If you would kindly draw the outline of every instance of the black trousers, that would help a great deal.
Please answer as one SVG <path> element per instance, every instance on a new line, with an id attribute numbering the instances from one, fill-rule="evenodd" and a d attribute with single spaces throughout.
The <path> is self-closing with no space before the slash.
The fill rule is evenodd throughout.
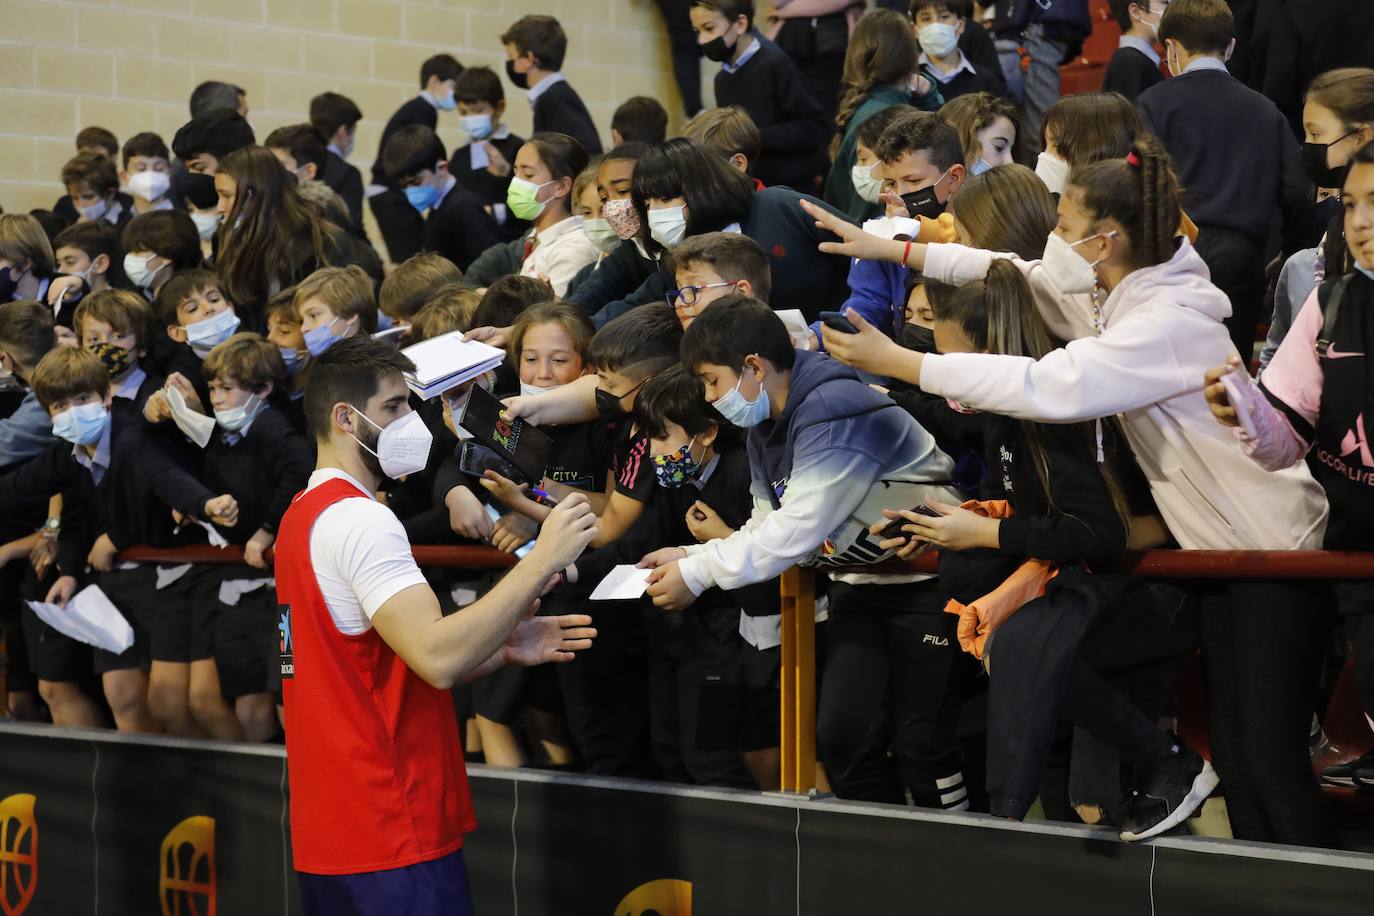
<path id="1" fill-rule="evenodd" d="M 799 17 L 785 20 L 776 37 L 776 43 L 795 60 L 813 94 L 824 110 L 826 124 L 833 124 L 836 114 L 849 35 L 847 14 L 840 12 L 814 17 Z"/>
<path id="2" fill-rule="evenodd" d="M 674 76 L 680 92 L 686 116 L 690 118 L 702 110 L 703 106 L 701 89 L 700 64 L 701 55 L 696 34 L 690 19 L 691 0 L 656 0 L 666 25 L 670 43 Z"/>
<path id="3" fill-rule="evenodd" d="M 1287 583 L 1239 582 L 1204 592 L 1202 610 L 1204 659 L 1209 701 L 1210 742 L 1214 765 L 1220 775 L 1234 835 L 1239 839 L 1311 846 L 1334 846 L 1335 838 L 1328 810 L 1311 767 L 1308 738 L 1332 615 L 1319 589 Z"/>
<path id="4" fill-rule="evenodd" d="M 743 762 L 743 736 L 747 728 L 748 692 L 743 650 L 754 651 L 738 636 L 723 642 L 704 625 L 695 607 L 679 613 L 666 613 L 650 605 L 645 611 L 649 651 L 648 657 L 651 742 L 655 759 L 665 778 L 703 785 L 754 788 L 754 780 Z"/>
<path id="5" fill-rule="evenodd" d="M 1334 591 L 1341 620 L 1352 650 L 1354 671 L 1361 705 L 1366 715 L 1374 718 L 1374 582 L 1368 581 L 1335 582 Z"/>
<path id="6" fill-rule="evenodd" d="M 599 633 L 591 649 L 578 653 L 574 661 L 556 666 L 569 728 L 588 773 L 639 778 L 655 776 L 649 745 L 646 638 L 638 601 L 598 602 L 591 609 Z M 556 591 L 545 596 L 541 614 L 573 613 L 573 608 L 585 608 L 587 592 L 562 594 Z"/>
<path id="7" fill-rule="evenodd" d="M 986 657 L 990 666 L 987 787 L 991 814 L 1022 819 L 1039 791 L 1047 757 L 1059 718 L 1065 718 L 1117 749 L 1127 762 L 1141 761 L 1167 750 L 1171 741 L 1147 715 L 1105 682 L 1100 674 L 1183 654 L 1196 645 L 1196 618 L 1176 588 L 1168 593 L 1123 576 L 1091 576 L 1069 569 L 1050 583 L 1044 595 L 1021 608 L 996 630 L 988 644 Z"/>
<path id="8" fill-rule="evenodd" d="M 905 804 L 904 785 L 918 807 L 967 808 L 957 728 L 962 692 L 976 669 L 971 659 L 960 651 L 956 636 L 957 617 L 942 611 L 947 598 L 938 578 L 912 584 L 862 585 L 831 582 L 826 657 L 818 707 L 817 744 L 835 793 L 842 798 Z"/>
<path id="9" fill-rule="evenodd" d="M 1232 230 L 1213 227 L 1200 227 L 1195 248 L 1210 269 L 1212 282 L 1226 294 L 1231 304 L 1232 314 L 1225 324 L 1244 364 L 1248 365 L 1253 355 L 1255 340 L 1266 289 L 1263 243 L 1247 235 Z"/>

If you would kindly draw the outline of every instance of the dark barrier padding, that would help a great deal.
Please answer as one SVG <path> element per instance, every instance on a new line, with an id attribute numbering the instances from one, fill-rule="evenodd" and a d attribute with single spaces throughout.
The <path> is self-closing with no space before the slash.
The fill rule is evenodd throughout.
<path id="1" fill-rule="evenodd" d="M 981 816 L 924 813 L 827 801 L 473 768 L 472 790 L 481 826 L 469 839 L 467 857 L 480 916 L 576 916 L 794 914 L 906 913 L 1133 914 L 1230 913 L 1320 916 L 1366 912 L 1374 887 L 1374 857 L 1184 838 L 1128 847 L 1102 831 L 1051 825 L 1015 825 Z M 0 909 L 6 916 L 95 915 L 128 916 L 206 914 L 211 891 L 217 916 L 281 916 L 299 914 L 284 818 L 284 757 L 280 749 L 124 737 L 112 733 L 0 726 Z"/>

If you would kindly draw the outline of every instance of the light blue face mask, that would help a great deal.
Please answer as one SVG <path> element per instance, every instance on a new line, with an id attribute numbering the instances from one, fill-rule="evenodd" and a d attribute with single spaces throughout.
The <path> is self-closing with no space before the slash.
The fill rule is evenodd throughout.
<path id="1" fill-rule="evenodd" d="M 757 398 L 753 401 L 747 400 L 739 390 L 747 367 L 741 369 L 741 374 L 736 386 L 712 404 L 726 421 L 739 428 L 747 428 L 755 426 L 767 419 L 770 412 L 770 404 L 767 392 L 761 385 Z"/>
<path id="2" fill-rule="evenodd" d="M 456 109 L 457 105 L 455 94 L 453 90 L 449 90 L 443 97 L 435 97 L 434 101 L 437 108 L 444 111 L 451 111 Z"/>
<path id="3" fill-rule="evenodd" d="M 289 347 L 278 347 L 288 375 L 295 375 L 299 368 L 304 357 L 300 349 Z"/>
<path id="4" fill-rule="evenodd" d="M 184 330 L 187 336 L 187 342 L 199 358 L 204 359 L 213 348 L 233 335 L 240 325 L 240 320 L 232 309 L 226 309 L 210 317 L 185 326 Z"/>
<path id="5" fill-rule="evenodd" d="M 438 192 L 431 182 L 405 188 L 404 192 L 408 201 L 417 211 L 424 213 L 433 207 L 438 197 Z"/>
<path id="6" fill-rule="evenodd" d="M 304 338 L 307 350 L 312 357 L 318 358 L 334 344 L 349 335 L 340 335 L 334 334 L 331 329 L 341 319 L 337 318 L 329 323 L 304 332 Z"/>
<path id="7" fill-rule="evenodd" d="M 972 165 L 970 169 L 972 175 L 977 176 L 989 171 L 992 167 L 987 161 L 980 157 Z"/>
<path id="8" fill-rule="evenodd" d="M 56 416 L 52 423 L 52 431 L 54 435 L 75 445 L 92 446 L 100 440 L 110 419 L 109 412 L 102 403 L 94 402 L 72 407 Z"/>
<path id="9" fill-rule="evenodd" d="M 480 140 L 485 139 L 493 133 L 492 116 L 489 112 L 460 117 L 461 128 L 474 140 Z"/>

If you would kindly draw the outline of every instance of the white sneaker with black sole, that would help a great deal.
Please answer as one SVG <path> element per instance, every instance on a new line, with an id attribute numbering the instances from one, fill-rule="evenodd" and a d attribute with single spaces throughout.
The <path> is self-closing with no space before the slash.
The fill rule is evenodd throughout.
<path id="1" fill-rule="evenodd" d="M 1121 839 L 1128 842 L 1151 838 L 1170 830 L 1190 817 L 1199 809 L 1219 783 L 1219 778 L 1209 762 L 1175 738 L 1176 749 L 1162 760 L 1137 771 L 1135 789 L 1125 805 Z"/>

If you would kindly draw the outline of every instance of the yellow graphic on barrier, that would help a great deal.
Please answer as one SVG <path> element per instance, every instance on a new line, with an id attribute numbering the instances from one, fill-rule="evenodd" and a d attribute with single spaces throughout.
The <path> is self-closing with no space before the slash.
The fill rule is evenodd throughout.
<path id="1" fill-rule="evenodd" d="M 639 886 L 628 894 L 615 909 L 615 916 L 692 916 L 692 885 L 688 881 L 676 879 L 659 879 Z"/>
<path id="2" fill-rule="evenodd" d="M 161 845 L 159 896 L 163 916 L 216 916 L 215 819 L 207 816 L 192 816 L 176 825 L 165 837 Z"/>
<path id="3" fill-rule="evenodd" d="M 35 816 L 36 796 L 32 794 L 15 794 L 0 800 L 0 910 L 6 916 L 19 916 L 26 911 L 34 896 L 38 879 L 38 829 Z"/>

